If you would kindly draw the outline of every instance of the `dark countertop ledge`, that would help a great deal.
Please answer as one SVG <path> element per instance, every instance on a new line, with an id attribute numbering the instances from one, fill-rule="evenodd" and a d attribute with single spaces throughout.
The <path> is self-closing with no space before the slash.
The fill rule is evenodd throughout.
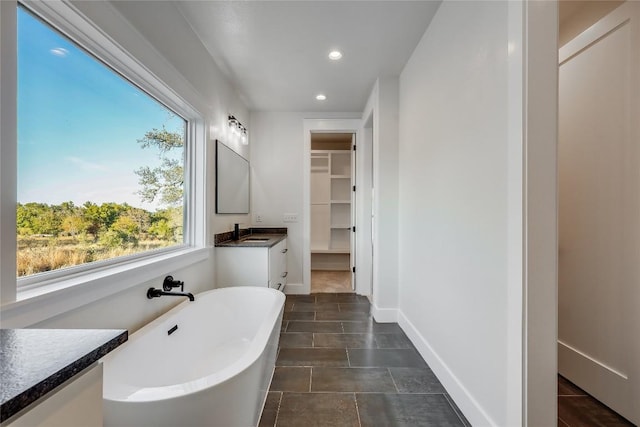
<path id="1" fill-rule="evenodd" d="M 105 355 L 128 340 L 127 330 L 114 329 L 0 329 L 0 422 L 3 422 L 97 361 Z"/>
<path id="2" fill-rule="evenodd" d="M 248 247 L 269 248 L 274 246 L 286 238 L 288 234 L 272 233 L 269 234 L 265 233 L 258 233 L 242 236 L 238 241 L 228 240 L 215 244 L 216 247 Z M 251 238 L 268 239 L 265 241 L 249 241 L 246 239 L 253 239 Z"/>

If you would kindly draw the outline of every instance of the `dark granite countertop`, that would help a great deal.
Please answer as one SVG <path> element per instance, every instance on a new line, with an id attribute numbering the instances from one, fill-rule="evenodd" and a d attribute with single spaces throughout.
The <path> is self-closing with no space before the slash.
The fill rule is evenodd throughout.
<path id="1" fill-rule="evenodd" d="M 287 234 L 270 234 L 263 233 L 259 234 L 252 234 L 241 237 L 238 241 L 230 240 L 224 241 L 216 244 L 215 247 L 249 247 L 268 248 L 272 247 L 287 237 Z M 259 239 L 257 241 L 251 239 Z"/>
<path id="2" fill-rule="evenodd" d="M 129 339 L 127 330 L 59 329 L 0 329 L 0 422 L 4 421 L 77 374 Z"/>
<path id="3" fill-rule="evenodd" d="M 215 235 L 215 247 L 255 247 L 268 248 L 275 245 L 287 237 L 287 228 L 266 227 L 262 228 L 252 227 L 254 228 L 242 229 L 240 231 L 240 240 L 232 240 L 233 232 L 220 233 Z M 258 241 L 251 239 L 259 239 Z"/>

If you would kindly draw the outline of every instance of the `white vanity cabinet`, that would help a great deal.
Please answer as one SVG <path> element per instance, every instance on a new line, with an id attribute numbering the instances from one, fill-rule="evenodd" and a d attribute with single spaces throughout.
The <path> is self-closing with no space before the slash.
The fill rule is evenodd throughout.
<path id="1" fill-rule="evenodd" d="M 241 242 L 235 246 L 216 247 L 216 287 L 245 286 L 266 286 L 283 291 L 287 281 L 287 243 L 286 238 L 270 247 L 243 246 Z"/>

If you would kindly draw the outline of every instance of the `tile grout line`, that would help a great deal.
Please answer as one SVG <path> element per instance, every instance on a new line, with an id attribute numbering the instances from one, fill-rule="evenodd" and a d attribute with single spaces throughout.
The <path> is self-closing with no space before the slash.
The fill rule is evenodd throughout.
<path id="1" fill-rule="evenodd" d="M 354 398 L 356 410 L 356 412 L 358 419 L 358 426 L 361 427 L 362 427 L 361 420 L 359 412 L 359 408 L 357 400 L 357 395 L 354 391 Z"/>
<path id="2" fill-rule="evenodd" d="M 284 393 L 285 392 L 280 392 L 280 398 L 278 402 L 278 408 L 277 406 L 276 416 L 274 422 L 274 427 L 278 426 L 277 425 L 278 418 Z"/>
<path id="3" fill-rule="evenodd" d="M 311 393 L 312 387 L 312 376 L 313 368 L 311 365 L 310 370 L 310 375 L 309 380 L 310 378 L 309 387 L 309 393 Z"/>
<path id="4" fill-rule="evenodd" d="M 562 422 L 565 426 L 570 427 L 570 425 L 559 416 L 558 415 L 558 420 Z"/>
<path id="5" fill-rule="evenodd" d="M 348 366 L 350 368 L 352 367 L 350 361 L 349 355 L 348 348 L 345 348 L 346 356 L 347 356 Z"/>
<path id="6" fill-rule="evenodd" d="M 391 378 L 397 393 L 400 393 L 399 389 L 391 372 L 390 367 L 387 367 L 387 369 Z"/>

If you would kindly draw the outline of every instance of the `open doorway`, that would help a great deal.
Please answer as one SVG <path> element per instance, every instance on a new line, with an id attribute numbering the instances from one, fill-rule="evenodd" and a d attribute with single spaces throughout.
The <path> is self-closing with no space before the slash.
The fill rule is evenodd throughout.
<path id="1" fill-rule="evenodd" d="M 312 132 L 311 137 L 310 150 L 310 225 L 311 293 L 350 293 L 355 291 L 355 196 L 355 133 L 342 133 Z"/>

